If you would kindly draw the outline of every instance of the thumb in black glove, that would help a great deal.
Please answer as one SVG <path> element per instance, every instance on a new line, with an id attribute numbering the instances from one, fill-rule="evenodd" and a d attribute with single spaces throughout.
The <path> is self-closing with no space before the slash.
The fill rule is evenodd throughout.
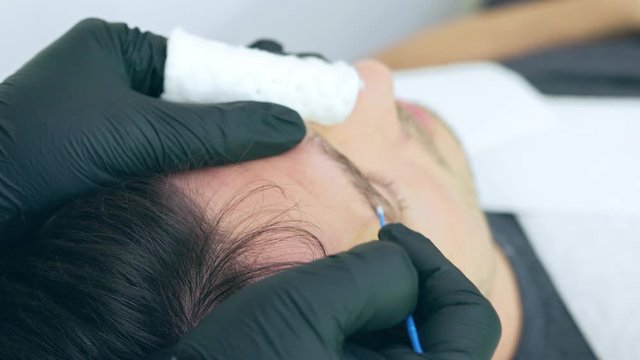
<path id="1" fill-rule="evenodd" d="M 500 337 L 500 324 L 496 313 L 489 302 L 467 278 L 445 258 L 429 240 L 399 224 L 385 226 L 380 232 L 380 238 L 387 241 L 375 241 L 358 246 L 349 251 L 279 273 L 247 287 L 226 300 L 172 349 L 157 355 L 154 359 L 190 360 L 195 359 L 364 359 L 368 360 L 449 359 L 490 359 Z M 425 354 L 419 356 L 411 350 L 403 320 L 414 310 Z"/>
<path id="2" fill-rule="evenodd" d="M 501 328 L 498 316 L 491 304 L 464 274 L 447 259 L 430 240 L 400 224 L 391 224 L 379 230 L 379 238 L 400 245 L 407 253 L 418 272 L 419 282 L 418 303 L 414 315 L 421 342 L 427 359 L 490 359 L 500 338 Z M 399 346 L 384 351 L 390 359 L 422 359 L 412 352 L 408 346 Z M 396 338 L 405 338 L 404 342 L 408 344 L 408 338 L 403 325 L 393 331 Z"/>
<path id="3" fill-rule="evenodd" d="M 63 201 L 129 177 L 171 172 L 253 159 L 277 154 L 293 147 L 304 137 L 305 128 L 297 112 L 274 104 L 249 102 L 209 105 L 190 105 L 165 102 L 156 98 L 162 91 L 163 77 L 166 54 L 166 38 L 97 19 L 89 19 L 81 22 L 0 84 L 0 247 L 11 239 L 17 242 L 24 229 L 36 227 L 49 212 Z"/>

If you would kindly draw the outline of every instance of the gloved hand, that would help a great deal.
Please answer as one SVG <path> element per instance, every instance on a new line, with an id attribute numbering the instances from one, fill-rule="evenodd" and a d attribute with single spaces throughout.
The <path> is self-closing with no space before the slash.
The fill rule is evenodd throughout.
<path id="1" fill-rule="evenodd" d="M 166 46 L 164 38 L 100 20 L 87 20 L 80 23 L 0 85 L 0 247 L 26 225 L 33 225 L 62 201 L 127 177 L 207 166 L 277 154 L 295 145 L 304 135 L 304 127 L 297 113 L 273 104 L 241 103 L 221 105 L 182 105 L 163 102 L 154 98 L 161 93 Z M 431 355 L 446 357 L 452 350 L 485 358 L 494 350 L 500 325 L 492 308 L 469 281 L 458 271 L 423 237 L 392 224 L 380 233 L 380 238 L 397 242 L 403 249 L 389 242 L 373 242 L 348 252 L 278 274 L 245 289 L 226 301 L 173 349 L 178 359 L 313 358 L 414 359 L 401 323 L 414 307 L 419 292 L 420 296 L 416 315 L 426 351 Z M 376 342 L 380 336 L 387 336 L 384 342 Z"/>
<path id="2" fill-rule="evenodd" d="M 305 128 L 298 114 L 292 110 L 274 104 L 245 102 L 211 105 L 190 105 L 165 102 L 156 98 L 163 90 L 163 76 L 166 53 L 166 38 L 97 19 L 89 19 L 81 22 L 0 84 L 0 246 L 6 246 L 9 241 L 19 242 L 21 234 L 28 228 L 34 228 L 61 202 L 128 177 L 171 172 L 205 166 L 211 166 L 275 155 L 295 146 L 304 136 Z"/>
<path id="3" fill-rule="evenodd" d="M 490 303 L 466 277 L 440 253 L 428 239 L 398 223 L 384 226 L 379 235 L 381 240 L 361 245 L 347 252 L 332 256 L 276 274 L 243 289 L 222 303 L 172 349 L 155 355 L 153 359 L 197 360 L 272 359 L 364 359 L 368 360 L 449 359 L 490 359 L 500 337 L 500 324 L 496 313 Z M 419 356 L 411 350 L 403 320 L 414 310 L 417 324 L 425 354 Z"/>
<path id="4" fill-rule="evenodd" d="M 285 51 L 283 45 L 277 41 L 270 39 L 259 39 L 248 45 L 248 47 L 258 49 L 269 52 L 274 54 L 283 55 L 293 55 L 300 58 L 313 57 L 320 59 L 326 62 L 330 62 L 326 57 L 319 53 L 313 52 L 300 52 L 294 53 Z"/>

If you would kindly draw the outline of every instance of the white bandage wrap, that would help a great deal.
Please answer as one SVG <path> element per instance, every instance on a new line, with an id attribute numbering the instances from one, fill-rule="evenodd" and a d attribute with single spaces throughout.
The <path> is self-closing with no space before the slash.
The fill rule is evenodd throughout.
<path id="1" fill-rule="evenodd" d="M 256 49 L 234 46 L 192 35 L 177 27 L 171 34 L 168 40 L 164 80 L 164 91 L 162 98 L 169 101 L 199 103 L 214 103 L 249 100 L 277 103 L 296 110 L 305 121 L 311 121 L 326 125 L 336 124 L 345 121 L 355 105 L 362 83 L 355 68 L 342 61 L 331 63 L 313 57 L 299 58 L 292 55 L 283 56 Z"/>

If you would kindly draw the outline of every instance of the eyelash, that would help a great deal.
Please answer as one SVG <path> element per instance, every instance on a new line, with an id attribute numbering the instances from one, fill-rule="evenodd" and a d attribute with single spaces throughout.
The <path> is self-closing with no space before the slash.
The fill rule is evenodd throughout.
<path id="1" fill-rule="evenodd" d="M 367 176 L 371 182 L 375 183 L 385 188 L 385 189 L 394 199 L 399 209 L 400 213 L 403 213 L 406 209 L 406 200 L 400 195 L 396 185 L 394 181 L 380 174 L 376 173 L 367 174 Z"/>

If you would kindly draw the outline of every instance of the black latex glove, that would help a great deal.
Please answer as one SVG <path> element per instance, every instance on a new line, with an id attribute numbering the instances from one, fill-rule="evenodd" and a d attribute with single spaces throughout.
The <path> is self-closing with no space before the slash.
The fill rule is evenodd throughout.
<path id="1" fill-rule="evenodd" d="M 296 53 L 286 52 L 283 47 L 281 43 L 272 39 L 259 39 L 248 45 L 248 47 L 263 50 L 274 54 L 283 55 L 293 55 L 297 57 L 303 58 L 308 57 L 314 57 L 322 60 L 326 62 L 330 62 L 326 57 L 319 53 L 313 52 L 300 52 Z"/>
<path id="2" fill-rule="evenodd" d="M 404 323 L 393 329 L 364 336 L 365 343 L 373 344 L 380 342 L 389 349 L 384 352 L 388 359 L 485 359 L 490 359 L 500 338 L 501 328 L 498 316 L 491 304 L 465 275 L 446 258 L 431 241 L 422 235 L 409 229 L 401 224 L 391 224 L 381 229 L 379 233 L 380 240 L 387 240 L 401 246 L 407 253 L 418 272 L 419 280 L 418 303 L 414 313 L 415 321 L 425 353 L 423 357 L 417 356 L 409 349 L 408 338 Z M 406 342 L 407 346 L 397 346 L 393 348 L 389 346 L 393 339 Z"/>
<path id="3" fill-rule="evenodd" d="M 496 313 L 489 302 L 467 278 L 445 258 L 429 240 L 399 224 L 391 224 L 381 229 L 379 236 L 381 240 L 361 245 L 349 251 L 282 272 L 244 288 L 221 304 L 171 350 L 157 355 L 153 359 L 193 360 L 278 359 L 361 359 L 365 360 L 452 359 L 490 359 L 500 337 L 500 324 Z M 419 356 L 411 350 L 403 320 L 414 311 L 425 354 Z"/>
<path id="4" fill-rule="evenodd" d="M 172 172 L 191 168 L 224 164 L 278 154 L 296 145 L 305 135 L 304 124 L 296 112 L 274 104 L 247 102 L 211 105 L 190 105 L 165 102 L 156 98 L 163 90 L 163 76 L 166 53 L 166 38 L 97 19 L 89 19 L 81 22 L 35 57 L 0 85 L 0 247 L 19 240 L 27 229 L 32 230 L 61 202 L 128 177 Z"/>

